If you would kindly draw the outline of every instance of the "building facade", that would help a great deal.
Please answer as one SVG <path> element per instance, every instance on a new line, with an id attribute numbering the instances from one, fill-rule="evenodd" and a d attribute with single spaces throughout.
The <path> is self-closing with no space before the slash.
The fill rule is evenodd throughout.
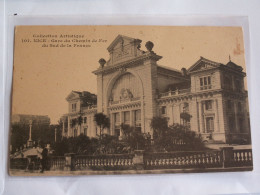
<path id="1" fill-rule="evenodd" d="M 187 69 L 178 70 L 163 66 L 157 63 L 163 57 L 156 54 L 153 50 L 153 43 L 149 41 L 145 44 L 147 51 L 140 50 L 141 40 L 120 35 L 107 47 L 110 57 L 107 61 L 103 59 L 99 60 L 100 66 L 97 70 L 93 72 L 97 77 L 97 102 L 89 106 L 84 106 L 84 92 L 71 92 L 67 98 L 69 105 L 69 113 L 63 116 L 64 125 L 63 132 L 63 136 L 76 136 L 82 133 L 89 136 L 96 136 L 98 133 L 94 118 L 95 113 L 103 113 L 109 117 L 110 121 L 110 128 L 106 129 L 104 133 L 120 136 L 122 133 L 120 127 L 122 123 L 135 127 L 136 130 L 153 135 L 150 125 L 152 118 L 157 116 L 166 117 L 169 125 L 177 123 L 185 125 L 202 136 L 205 139 L 219 141 L 224 143 L 239 139 L 249 139 L 250 135 L 249 120 L 247 98 L 247 92 L 244 87 L 244 79 L 246 75 L 241 67 L 230 61 L 226 64 L 217 63 L 202 57 L 193 65 Z M 83 122 L 75 125 L 72 119 L 75 120 L 81 116 L 83 117 Z"/>
<path id="2" fill-rule="evenodd" d="M 31 120 L 34 124 L 39 124 L 50 125 L 50 118 L 46 115 L 37 115 L 21 114 L 13 114 L 11 118 L 11 123 L 14 124 L 29 124 Z"/>

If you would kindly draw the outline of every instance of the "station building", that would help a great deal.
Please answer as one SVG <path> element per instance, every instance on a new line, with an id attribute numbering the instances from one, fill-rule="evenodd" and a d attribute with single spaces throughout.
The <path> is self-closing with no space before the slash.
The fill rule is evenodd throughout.
<path id="1" fill-rule="evenodd" d="M 179 70 L 157 64 L 162 57 L 153 51 L 153 43 L 149 41 L 145 44 L 146 51 L 140 50 L 141 40 L 119 35 L 115 39 L 107 49 L 109 53 L 110 57 L 107 61 L 101 58 L 99 61 L 100 65 L 98 69 L 93 72 L 97 77 L 97 91 L 96 102 L 87 105 L 83 103 L 90 98 L 88 92 L 80 92 L 72 91 L 66 99 L 68 102 L 68 113 L 63 116 L 63 136 L 67 137 L 80 135 L 82 133 L 88 136 L 93 137 L 97 136 L 99 132 L 94 121 L 94 115 L 101 112 L 108 116 L 110 120 L 110 128 L 105 130 L 105 133 L 118 136 L 123 135 L 119 126 L 123 123 L 135 127 L 137 131 L 153 134 L 150 124 L 153 117 L 157 116 L 166 117 L 169 125 L 177 123 L 189 126 L 190 130 L 200 134 L 204 139 L 208 139 L 225 143 L 238 139 L 250 139 L 250 133 L 247 96 L 244 84 L 244 79 L 246 75 L 242 67 L 234 63 L 230 60 L 225 64 L 220 63 L 201 57 L 192 66 L 187 69 L 183 68 Z M 78 124 L 75 121 L 81 116 L 83 121 Z M 172 64 L 166 64 L 172 67 Z"/>

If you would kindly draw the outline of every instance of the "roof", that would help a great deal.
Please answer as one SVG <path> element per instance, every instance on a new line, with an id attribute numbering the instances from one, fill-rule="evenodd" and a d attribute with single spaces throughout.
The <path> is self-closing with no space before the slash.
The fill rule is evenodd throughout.
<path id="1" fill-rule="evenodd" d="M 235 69 L 239 71 L 242 71 L 244 69 L 242 67 L 236 64 L 230 60 L 226 65 L 227 66 L 231 68 Z"/>
<path id="2" fill-rule="evenodd" d="M 166 92 L 170 90 L 173 91 L 177 90 L 176 89 L 180 90 L 185 89 L 187 89 L 191 87 L 191 83 L 189 81 L 185 81 L 185 82 L 170 84 L 169 84 L 166 90 Z"/>
<path id="3" fill-rule="evenodd" d="M 161 65 L 158 65 L 159 68 L 161 68 L 172 71 L 176 72 L 181 73 L 181 71 L 177 69 L 165 66 Z"/>
<path id="4" fill-rule="evenodd" d="M 218 62 L 213 61 L 205 58 L 201 56 L 199 60 L 196 62 L 189 68 L 188 69 L 187 71 L 190 72 L 194 70 L 201 62 L 204 62 L 209 64 L 215 67 L 220 67 L 218 66 L 224 65 Z"/>

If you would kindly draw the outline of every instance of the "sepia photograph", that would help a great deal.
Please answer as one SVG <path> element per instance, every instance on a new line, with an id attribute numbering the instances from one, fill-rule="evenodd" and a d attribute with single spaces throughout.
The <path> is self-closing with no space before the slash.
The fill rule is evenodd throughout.
<path id="1" fill-rule="evenodd" d="M 253 165 L 246 67 L 243 33 L 242 27 L 206 26 L 69 26 L 15 26 L 11 116 L 9 138 L 9 175 L 14 176 L 98 175 L 186 173 L 252 171 Z"/>

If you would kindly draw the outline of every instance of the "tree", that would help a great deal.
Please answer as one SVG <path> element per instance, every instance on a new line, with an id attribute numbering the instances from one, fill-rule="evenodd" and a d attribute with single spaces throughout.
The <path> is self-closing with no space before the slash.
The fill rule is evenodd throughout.
<path id="1" fill-rule="evenodd" d="M 77 122 L 77 119 L 72 119 L 71 122 L 71 126 L 72 128 L 76 126 Z"/>
<path id="2" fill-rule="evenodd" d="M 66 153 L 73 153 L 80 154 L 91 155 L 95 154 L 99 145 L 98 140 L 95 138 L 90 138 L 82 134 L 80 134 L 80 135 L 76 137 L 72 137 L 66 138 L 66 137 L 58 142 L 54 143 L 53 147 L 54 151 L 54 155 L 58 156 L 62 156 Z"/>
<path id="3" fill-rule="evenodd" d="M 156 150 L 163 151 L 192 151 L 201 150 L 205 149 L 204 144 L 200 136 L 198 135 L 193 131 L 187 131 L 187 127 L 183 125 L 177 124 L 175 124 L 167 128 L 163 135 L 163 136 L 155 138 L 155 142 L 154 143 Z"/>
<path id="4" fill-rule="evenodd" d="M 168 128 L 168 123 L 167 118 L 161 117 L 153 117 L 153 120 L 152 118 L 150 126 L 153 130 L 154 138 L 157 139 L 155 138 L 160 138 L 164 135 Z"/>
<path id="5" fill-rule="evenodd" d="M 181 114 L 180 112 L 180 117 L 183 121 L 183 125 L 188 126 L 187 124 L 189 123 L 192 116 L 188 113 L 186 112 L 182 112 Z"/>
<path id="6" fill-rule="evenodd" d="M 80 115 L 77 119 L 77 124 L 79 125 L 80 129 L 79 131 L 81 132 L 81 127 L 83 120 L 82 116 Z"/>
<path id="7" fill-rule="evenodd" d="M 29 138 L 29 125 L 27 124 L 22 124 L 16 123 L 18 124 L 12 124 L 11 127 L 11 137 L 10 141 L 12 146 L 12 150 L 11 153 L 14 153 L 17 149 L 18 151 L 21 147 L 23 148 Z"/>
<path id="8" fill-rule="evenodd" d="M 59 139 L 61 136 L 61 128 L 60 128 L 56 125 L 51 125 L 48 123 L 38 123 L 34 121 L 33 120 L 32 127 L 32 140 L 35 141 L 35 145 L 39 144 L 41 145 L 46 144 L 50 144 L 54 143 L 55 135 L 55 128 L 57 128 L 57 138 Z M 29 124 L 23 123 L 16 123 L 11 125 L 11 139 L 12 151 L 10 152 L 14 152 L 18 149 L 22 148 L 26 145 L 29 138 Z"/>
<path id="9" fill-rule="evenodd" d="M 134 127 L 131 127 L 130 125 L 122 123 L 121 126 L 121 128 L 124 138 L 128 138 L 134 130 Z"/>
<path id="10" fill-rule="evenodd" d="M 105 115 L 102 113 L 98 113 L 96 114 L 95 114 L 94 118 L 96 123 L 99 127 L 100 131 L 100 140 L 102 139 L 102 135 L 104 128 L 109 128 L 110 124 L 109 118 Z"/>
<path id="11" fill-rule="evenodd" d="M 122 122 L 121 127 L 123 134 L 123 141 L 127 143 L 128 145 L 132 150 L 145 149 L 146 144 L 147 140 L 144 135 L 144 134 L 138 131 L 136 131 L 135 127 L 129 126 L 131 125 L 123 124 Z"/>

